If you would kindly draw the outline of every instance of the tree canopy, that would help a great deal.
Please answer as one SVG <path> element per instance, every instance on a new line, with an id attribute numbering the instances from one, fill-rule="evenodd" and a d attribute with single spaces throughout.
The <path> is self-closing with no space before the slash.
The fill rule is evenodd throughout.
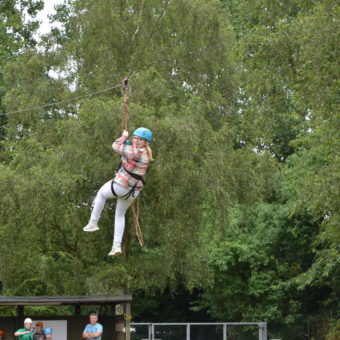
<path id="1" fill-rule="evenodd" d="M 135 300 L 134 319 L 142 321 L 267 321 L 273 337 L 296 339 L 335 339 L 339 336 L 340 188 L 339 39 L 339 5 L 334 1 L 297 0 L 275 1 L 194 0 L 64 1 L 52 19 L 62 24 L 36 42 L 32 39 L 38 23 L 23 20 L 24 8 L 34 17 L 42 1 L 12 1 L 1 2 L 0 87 L 1 113 L 55 103 L 117 85 L 127 75 L 130 81 L 130 131 L 142 125 L 154 131 L 155 141 L 152 145 L 155 158 L 147 175 L 147 184 L 141 196 L 142 228 L 146 244 L 143 248 L 138 245 L 130 218 L 124 238 L 125 257 L 117 259 L 107 258 L 113 235 L 114 203 L 107 203 L 100 222 L 100 231 L 90 235 L 81 231 L 88 221 L 92 201 L 99 187 L 114 175 L 119 159 L 111 150 L 111 143 L 121 134 L 122 96 L 120 88 L 97 95 L 36 110 L 1 116 L 0 211 L 0 276 L 7 295 L 57 295 L 133 293 Z"/>

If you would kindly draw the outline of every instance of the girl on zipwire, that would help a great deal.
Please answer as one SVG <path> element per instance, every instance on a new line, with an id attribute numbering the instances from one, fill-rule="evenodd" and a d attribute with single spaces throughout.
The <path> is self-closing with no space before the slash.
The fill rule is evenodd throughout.
<path id="1" fill-rule="evenodd" d="M 113 150 L 122 156 L 120 169 L 116 174 L 114 179 L 109 181 L 102 186 L 97 195 L 93 203 L 93 208 L 89 223 L 82 229 L 87 232 L 93 232 L 99 230 L 98 224 L 106 199 L 116 197 L 117 203 L 115 213 L 115 223 L 113 245 L 111 250 L 108 255 L 111 256 L 117 256 L 122 255 L 121 245 L 125 227 L 125 213 L 129 207 L 139 194 L 142 188 L 145 183 L 144 178 L 146 172 L 148 168 L 149 163 L 152 159 L 152 152 L 148 144 L 152 142 L 152 132 L 146 128 L 141 127 L 134 131 L 131 145 L 127 144 L 128 131 L 124 130 L 122 136 L 115 141 L 112 146 Z"/>

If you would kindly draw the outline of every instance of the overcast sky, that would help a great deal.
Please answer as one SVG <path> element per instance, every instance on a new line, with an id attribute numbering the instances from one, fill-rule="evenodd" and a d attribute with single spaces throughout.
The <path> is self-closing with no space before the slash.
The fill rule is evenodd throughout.
<path id="1" fill-rule="evenodd" d="M 47 16 L 50 14 L 54 14 L 55 13 L 54 6 L 60 4 L 61 4 L 65 1 L 63 0 L 44 0 L 44 8 L 39 14 L 38 12 L 37 18 L 41 23 L 41 25 L 38 31 L 38 35 L 46 34 L 46 33 L 50 32 L 52 26 L 51 25 Z"/>

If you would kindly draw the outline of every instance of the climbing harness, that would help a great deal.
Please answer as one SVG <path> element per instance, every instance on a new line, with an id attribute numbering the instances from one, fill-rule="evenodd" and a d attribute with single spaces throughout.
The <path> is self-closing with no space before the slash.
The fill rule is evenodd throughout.
<path id="1" fill-rule="evenodd" d="M 137 180 L 142 181 L 143 185 L 143 187 L 146 183 L 143 177 L 134 173 L 131 172 L 124 167 L 121 162 L 119 169 L 119 170 L 122 169 L 132 177 Z M 130 197 L 134 197 L 135 191 L 137 187 L 138 182 L 136 182 L 136 183 L 126 195 L 120 196 L 121 197 L 127 199 Z M 111 190 L 114 196 L 117 197 L 118 197 L 114 189 L 114 180 L 112 180 L 111 183 Z"/>
<path id="2" fill-rule="evenodd" d="M 128 113 L 129 97 L 129 93 L 128 78 L 124 78 L 122 82 L 123 98 L 123 102 L 122 109 L 123 113 L 122 126 L 122 130 L 128 130 Z M 144 246 L 144 242 L 142 233 L 139 221 L 139 195 L 132 203 L 133 214 L 133 218 L 135 227 L 136 235 L 141 246 Z M 131 197 L 134 197 L 136 188 L 139 181 L 142 181 L 144 187 L 145 181 L 143 177 L 137 174 L 131 172 L 124 167 L 122 163 L 119 164 L 119 170 L 124 169 L 122 170 L 138 181 L 135 184 L 127 194 L 120 197 L 127 199 Z M 114 189 L 114 179 L 111 182 L 111 190 L 114 196 L 118 197 Z"/>

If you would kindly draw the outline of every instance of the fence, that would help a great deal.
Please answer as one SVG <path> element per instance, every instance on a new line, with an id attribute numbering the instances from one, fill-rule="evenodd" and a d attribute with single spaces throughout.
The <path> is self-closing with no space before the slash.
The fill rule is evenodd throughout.
<path id="1" fill-rule="evenodd" d="M 252 339 L 256 339 L 258 334 L 258 340 L 267 340 L 267 323 L 263 322 L 227 322 L 225 323 L 131 323 L 131 339 L 134 340 L 207 340 L 205 339 L 214 340 L 223 340 L 244 339 L 248 340 Z M 235 333 L 235 326 L 245 326 L 248 335 L 236 336 Z M 232 328 L 234 332 L 230 332 Z M 258 330 L 254 329 L 256 326 Z"/>

